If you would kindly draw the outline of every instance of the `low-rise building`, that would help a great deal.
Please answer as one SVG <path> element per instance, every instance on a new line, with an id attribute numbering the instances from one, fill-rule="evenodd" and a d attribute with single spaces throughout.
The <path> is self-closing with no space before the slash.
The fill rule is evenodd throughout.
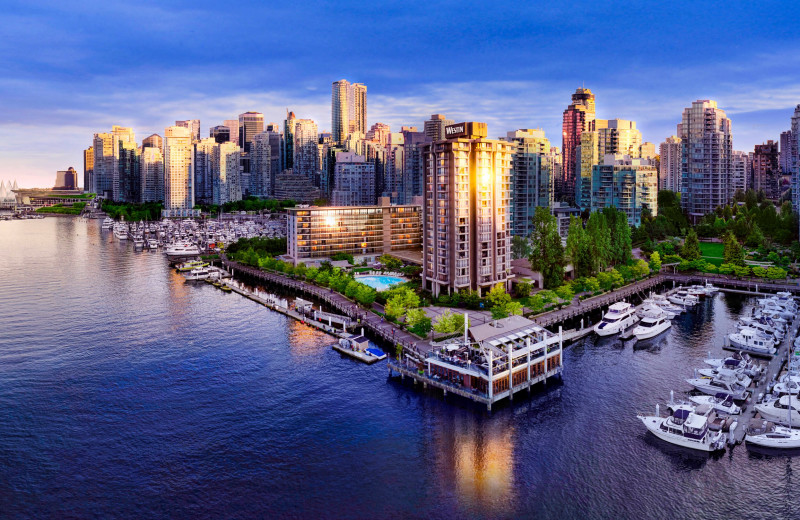
<path id="1" fill-rule="evenodd" d="M 326 207 L 300 206 L 288 209 L 288 223 L 287 258 L 296 265 L 301 262 L 325 261 L 337 253 L 349 253 L 360 261 L 372 262 L 382 255 L 397 251 L 420 250 L 422 241 L 422 215 L 421 200 L 414 200 L 415 204 L 403 205 L 390 205 L 388 197 L 380 197 L 379 205 L 371 206 Z"/>

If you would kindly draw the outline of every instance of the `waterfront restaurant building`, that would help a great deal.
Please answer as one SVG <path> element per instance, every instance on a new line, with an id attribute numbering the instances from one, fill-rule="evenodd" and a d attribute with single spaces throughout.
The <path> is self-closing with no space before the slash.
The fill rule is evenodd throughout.
<path id="1" fill-rule="evenodd" d="M 300 206 L 288 209 L 287 239 L 287 257 L 295 265 L 301 262 L 308 264 L 329 260 L 335 253 L 345 253 L 353 255 L 357 262 L 363 261 L 372 262 L 382 255 L 400 251 L 418 251 L 421 246 L 421 203 L 405 205 L 390 205 L 388 197 L 381 197 L 377 206 L 320 207 Z"/>
<path id="2" fill-rule="evenodd" d="M 422 280 L 425 288 L 435 296 L 443 292 L 450 293 L 463 289 L 476 290 L 481 294 L 498 283 L 507 284 L 511 274 L 511 157 L 516 144 L 505 141 L 488 139 L 486 123 L 466 122 L 445 126 L 445 139 L 424 145 L 424 174 L 423 267 Z"/>

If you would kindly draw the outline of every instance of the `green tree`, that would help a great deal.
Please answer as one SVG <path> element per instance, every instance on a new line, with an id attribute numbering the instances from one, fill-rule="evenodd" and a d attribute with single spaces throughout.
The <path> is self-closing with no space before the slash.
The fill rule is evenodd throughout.
<path id="1" fill-rule="evenodd" d="M 493 320 L 496 320 L 508 317 L 509 313 L 505 304 L 500 306 L 492 306 L 490 310 L 491 315 Z"/>
<path id="2" fill-rule="evenodd" d="M 753 224 L 751 229 L 745 240 L 745 244 L 749 247 L 757 248 L 764 245 L 765 239 L 763 234 L 758 224 Z"/>
<path id="3" fill-rule="evenodd" d="M 532 289 L 532 285 L 528 282 L 522 282 L 518 283 L 514 285 L 514 290 L 516 294 L 519 298 L 526 298 L 530 296 Z"/>
<path id="4" fill-rule="evenodd" d="M 513 236 L 511 241 L 512 253 L 512 259 L 518 259 L 527 258 L 530 254 L 531 250 L 530 243 L 527 237 L 515 235 Z"/>
<path id="5" fill-rule="evenodd" d="M 729 231 L 723 236 L 723 251 L 724 263 L 732 265 L 744 265 L 744 252 L 742 247 L 735 235 Z"/>
<path id="6" fill-rule="evenodd" d="M 372 288 L 364 284 L 359 284 L 359 286 L 355 296 L 355 299 L 362 305 L 366 307 L 370 307 L 375 300 L 377 296 L 377 292 Z"/>
<path id="7" fill-rule="evenodd" d="M 399 269 L 402 265 L 402 261 L 397 258 L 387 254 L 384 254 L 379 257 L 378 261 L 385 266 L 388 270 L 395 270 Z"/>
<path id="8" fill-rule="evenodd" d="M 647 262 L 643 260 L 639 259 L 632 267 L 632 271 L 635 278 L 640 279 L 650 274 L 650 268 Z"/>
<path id="9" fill-rule="evenodd" d="M 734 272 L 734 267 L 732 264 L 724 263 L 719 266 L 718 271 L 721 274 L 726 274 L 724 275 L 730 274 Z"/>
<path id="10" fill-rule="evenodd" d="M 442 314 L 437 317 L 432 326 L 434 331 L 441 334 L 448 334 L 452 333 L 456 331 L 455 315 L 452 314 L 450 310 L 445 310 Z"/>
<path id="11" fill-rule="evenodd" d="M 612 261 L 610 236 L 611 232 L 607 224 L 606 219 L 603 213 L 598 211 L 590 213 L 586 228 L 587 246 L 593 263 L 592 272 L 597 272 L 609 266 Z"/>
<path id="12" fill-rule="evenodd" d="M 734 272 L 734 274 L 738 277 L 743 277 L 748 276 L 751 274 L 751 270 L 750 266 L 744 265 L 746 266 L 733 266 Z"/>
<path id="13" fill-rule="evenodd" d="M 407 311 L 405 321 L 408 328 L 411 332 L 418 335 L 418 336 L 425 337 L 429 334 L 432 328 L 432 323 L 430 318 L 426 315 L 424 310 L 420 308 L 416 309 L 411 309 Z"/>
<path id="14" fill-rule="evenodd" d="M 491 303 L 492 307 L 502 307 L 509 303 L 512 299 L 510 295 L 506 293 L 505 286 L 501 283 L 494 285 L 487 295 L 487 300 Z"/>
<path id="15" fill-rule="evenodd" d="M 584 290 L 587 292 L 594 293 L 600 290 L 600 286 L 598 278 L 594 277 L 590 277 L 585 280 L 584 286 Z"/>
<path id="16" fill-rule="evenodd" d="M 536 207 L 534 216 L 532 220 L 532 228 L 531 237 L 532 249 L 529 258 L 532 269 L 542 274 L 544 288 L 557 287 L 563 281 L 564 273 L 564 251 L 560 236 L 558 232 L 556 218 L 550 214 L 549 209 L 545 207 Z"/>
<path id="17" fill-rule="evenodd" d="M 787 273 L 784 269 L 777 267 L 769 267 L 766 273 L 766 277 L 772 279 L 781 279 L 786 278 Z"/>
<path id="18" fill-rule="evenodd" d="M 699 241 L 697 235 L 693 229 L 688 232 L 681 251 L 681 257 L 686 260 L 691 261 L 702 257 L 702 253 L 699 246 Z"/>
<path id="19" fill-rule="evenodd" d="M 515 301 L 511 301 L 505 305 L 505 309 L 508 315 L 522 315 L 523 307 L 521 303 Z"/>
<path id="20" fill-rule="evenodd" d="M 654 251 L 650 257 L 649 263 L 649 267 L 652 272 L 656 273 L 660 272 L 662 262 L 658 251 Z"/>
<path id="21" fill-rule="evenodd" d="M 348 298 L 355 299 L 359 288 L 361 284 L 355 281 L 356 280 L 352 280 L 346 284 L 344 293 Z"/>
<path id="22" fill-rule="evenodd" d="M 565 283 L 554 290 L 556 294 L 562 301 L 568 302 L 572 300 L 574 296 L 574 292 L 571 284 Z"/>
<path id="23" fill-rule="evenodd" d="M 295 274 L 302 278 L 305 278 L 307 274 L 307 268 L 305 263 L 301 262 L 295 267 Z"/>
<path id="24" fill-rule="evenodd" d="M 768 271 L 764 268 L 759 266 L 755 266 L 753 267 L 752 268 L 752 272 L 754 276 L 761 277 L 765 277 Z"/>

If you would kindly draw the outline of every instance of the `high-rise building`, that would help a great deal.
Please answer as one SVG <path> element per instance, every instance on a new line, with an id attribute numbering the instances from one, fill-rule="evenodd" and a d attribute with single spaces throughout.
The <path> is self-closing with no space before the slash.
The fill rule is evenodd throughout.
<path id="1" fill-rule="evenodd" d="M 188 128 L 173 126 L 165 129 L 164 144 L 164 162 L 165 192 L 164 197 L 165 209 L 174 214 L 193 209 L 195 203 L 192 161 L 193 157 L 192 134 Z"/>
<path id="2" fill-rule="evenodd" d="M 162 137 L 157 134 L 153 134 L 142 140 L 142 148 L 153 147 L 157 148 L 162 151 L 163 156 L 163 141 Z"/>
<path id="3" fill-rule="evenodd" d="M 793 143 L 795 140 L 791 130 L 780 133 L 780 149 L 779 154 L 780 168 L 782 175 L 791 175 L 792 169 L 792 155 Z"/>
<path id="4" fill-rule="evenodd" d="M 74 190 L 78 189 L 78 176 L 77 172 L 73 167 L 69 167 L 67 170 L 57 171 L 56 182 L 55 180 L 54 190 Z"/>
<path id="5" fill-rule="evenodd" d="M 639 153 L 638 157 L 646 159 L 656 159 L 656 148 L 654 143 L 648 142 L 642 142 L 639 148 Z"/>
<path id="6" fill-rule="evenodd" d="M 303 175 L 313 181 L 317 174 L 319 168 L 317 163 L 318 159 L 318 132 L 316 123 L 312 120 L 308 119 L 296 119 L 293 138 L 294 142 L 294 163 L 293 170 L 295 174 Z"/>
<path id="7" fill-rule="evenodd" d="M 218 144 L 213 136 L 193 143 L 193 161 L 195 202 L 205 204 L 213 204 L 214 154 L 215 149 Z M 238 147 L 236 143 L 232 143 Z"/>
<path id="8" fill-rule="evenodd" d="M 445 132 L 445 127 L 454 124 L 454 120 L 447 119 L 445 115 L 441 114 L 433 114 L 430 119 L 424 122 L 423 131 L 430 141 L 436 141 L 446 139 Z"/>
<path id="9" fill-rule="evenodd" d="M 93 162 L 93 168 L 92 185 L 88 190 L 104 198 L 113 199 L 113 185 L 115 173 L 118 167 L 118 137 L 111 133 L 94 133 L 92 150 L 94 155 Z"/>
<path id="10" fill-rule="evenodd" d="M 253 138 L 258 133 L 264 132 L 264 117 L 262 113 L 249 111 L 239 115 L 238 124 L 239 122 L 238 133 L 239 131 L 238 143 L 245 153 L 249 153 Z"/>
<path id="11" fill-rule="evenodd" d="M 731 157 L 731 189 L 734 194 L 740 190 L 744 193 L 748 188 L 748 179 L 751 177 L 750 172 L 752 171 L 750 155 L 746 152 L 733 150 Z M 663 163 L 663 154 L 662 156 L 662 165 Z"/>
<path id="12" fill-rule="evenodd" d="M 731 122 L 713 100 L 698 100 L 684 110 L 681 123 L 678 128 L 678 135 L 681 139 L 682 153 L 681 188 L 681 206 L 694 221 L 714 211 L 716 207 L 727 204 L 733 195 L 731 181 L 732 132 Z"/>
<path id="13" fill-rule="evenodd" d="M 216 143 L 220 143 L 225 142 L 232 141 L 231 136 L 231 130 L 226 126 L 222 125 L 218 125 L 210 128 L 209 137 L 214 139 Z M 236 142 L 236 140 L 233 141 Z"/>
<path id="14" fill-rule="evenodd" d="M 188 129 L 191 131 L 193 140 L 198 142 L 200 139 L 200 119 L 193 119 L 191 120 L 175 121 L 175 126 L 183 127 Z"/>
<path id="15" fill-rule="evenodd" d="M 241 146 L 239 135 L 240 135 L 239 126 L 239 120 L 238 119 L 234 120 L 223 120 L 223 126 L 227 127 L 229 131 L 229 141 L 233 142 Z"/>
<path id="16" fill-rule="evenodd" d="M 590 124 L 595 118 L 595 97 L 591 90 L 584 88 L 578 88 L 572 96 L 572 102 L 563 113 L 562 122 L 562 152 L 563 158 L 562 177 L 556 180 L 555 186 L 557 199 L 569 202 L 575 201 L 575 196 L 577 176 L 577 149 L 581 144 L 581 134 L 588 129 Z"/>
<path id="17" fill-rule="evenodd" d="M 511 194 L 511 156 L 513 145 L 505 141 L 488 139 L 486 123 L 466 122 L 445 127 L 445 134 L 448 138 L 425 145 L 425 184 L 422 285 L 436 297 L 443 291 L 451 292 L 462 289 L 476 290 L 482 293 L 498 283 L 507 284 L 511 266 L 510 218 Z"/>
<path id="18" fill-rule="evenodd" d="M 790 150 L 791 158 L 790 162 L 792 174 L 791 176 L 792 196 L 793 209 L 796 214 L 800 212 L 800 104 L 798 104 L 795 109 L 791 118 L 791 125 L 790 129 L 793 138 L 791 144 L 792 145 Z"/>
<path id="19" fill-rule="evenodd" d="M 221 205 L 229 202 L 242 200 L 242 190 L 240 172 L 241 168 L 240 147 L 234 143 L 230 142 L 214 144 L 212 156 L 212 184 L 213 188 L 212 199 L 213 204 L 217 204 Z"/>
<path id="20" fill-rule="evenodd" d="M 766 143 L 755 146 L 752 167 L 752 176 L 749 183 L 752 188 L 757 192 L 762 191 L 767 199 L 776 202 L 779 200 L 782 192 L 782 175 L 779 164 L 779 158 L 778 143 L 770 140 Z"/>
<path id="21" fill-rule="evenodd" d="M 91 146 L 84 151 L 84 183 L 83 188 L 84 192 L 89 193 L 93 189 L 94 161 L 94 151 L 93 146 Z"/>
<path id="22" fill-rule="evenodd" d="M 284 122 L 284 128 L 283 143 L 282 147 L 283 151 L 282 156 L 282 171 L 294 168 L 294 135 L 296 123 L 296 117 L 294 113 L 287 110 L 287 116 Z"/>
<path id="23" fill-rule="evenodd" d="M 424 179 L 424 168 L 423 153 L 424 145 L 431 140 L 422 132 L 418 131 L 416 127 L 408 127 L 404 126 L 400 128 L 404 139 L 404 149 L 405 161 L 403 174 L 402 187 L 403 197 L 398 199 L 398 203 L 409 204 L 414 197 L 421 197 L 423 193 Z"/>
<path id="24" fill-rule="evenodd" d="M 376 202 L 375 179 L 375 164 L 366 162 L 364 157 L 351 152 L 341 152 L 336 155 L 336 161 L 334 169 L 334 188 L 331 195 L 331 205 L 336 206 L 373 206 Z"/>
<path id="25" fill-rule="evenodd" d="M 343 79 L 332 83 L 331 109 L 332 125 L 332 139 L 334 144 L 342 145 L 351 133 L 358 132 L 365 134 L 367 130 L 367 87 L 359 83 L 351 83 Z"/>
<path id="26" fill-rule="evenodd" d="M 369 130 L 365 135 L 365 139 L 371 141 L 378 143 L 381 145 L 387 145 L 391 131 L 390 126 L 384 123 L 379 122 L 372 125 Z"/>
<path id="27" fill-rule="evenodd" d="M 677 193 L 681 191 L 681 159 L 682 155 L 681 139 L 674 135 L 667 138 L 664 142 L 660 144 L 659 190 L 669 190 Z"/>
<path id="28" fill-rule="evenodd" d="M 531 233 L 531 221 L 537 206 L 550 207 L 553 201 L 553 180 L 549 162 L 547 158 L 551 148 L 550 142 L 545 136 L 545 132 L 540 129 L 522 129 L 507 133 L 506 140 L 512 144 L 511 176 L 512 194 L 512 202 L 510 214 L 511 234 L 526 237 Z"/>
<path id="29" fill-rule="evenodd" d="M 253 196 L 264 198 L 270 196 L 272 191 L 271 181 L 272 157 L 272 149 L 270 141 L 270 132 L 266 131 L 255 135 L 253 142 L 251 154 L 250 175 L 250 185 L 249 194 Z"/>
<path id="30" fill-rule="evenodd" d="M 139 149 L 134 141 L 119 140 L 119 147 L 118 174 L 118 181 L 116 185 L 118 190 L 115 194 L 114 199 L 119 201 L 136 203 L 141 202 L 141 186 Z"/>
<path id="31" fill-rule="evenodd" d="M 164 200 L 164 165 L 163 156 L 160 146 L 142 146 L 140 158 L 141 164 L 140 169 L 142 202 L 156 202 Z"/>
<path id="32" fill-rule="evenodd" d="M 651 159 L 632 158 L 628 155 L 614 154 L 606 154 L 602 164 L 595 165 L 593 169 L 592 190 L 592 203 L 591 210 L 596 211 L 613 206 L 622 211 L 627 215 L 629 225 L 638 227 L 641 223 L 642 211 L 645 207 L 652 216 L 656 216 L 658 209 L 657 203 L 658 181 L 657 171 Z"/>
<path id="33" fill-rule="evenodd" d="M 404 193 L 404 189 L 402 184 L 405 167 L 405 156 L 404 133 L 389 133 L 384 151 L 382 169 L 382 196 L 389 196 L 392 204 L 398 204 L 403 203 Z"/>

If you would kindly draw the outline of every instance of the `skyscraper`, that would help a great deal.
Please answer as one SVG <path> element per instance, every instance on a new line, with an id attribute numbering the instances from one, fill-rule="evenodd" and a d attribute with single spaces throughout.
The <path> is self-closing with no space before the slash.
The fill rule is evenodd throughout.
<path id="1" fill-rule="evenodd" d="M 792 174 L 791 179 L 793 201 L 793 209 L 796 214 L 800 212 L 800 104 L 798 104 L 795 109 L 791 118 L 791 125 L 790 130 L 793 137 L 790 150 L 791 158 L 790 162 Z"/>
<path id="2" fill-rule="evenodd" d="M 410 204 L 413 197 L 422 196 L 424 184 L 424 168 L 423 153 L 424 145 L 431 140 L 422 132 L 418 131 L 416 127 L 404 127 L 400 129 L 404 137 L 404 147 L 405 161 L 402 184 L 404 195 L 400 203 L 405 204 Z"/>
<path id="3" fill-rule="evenodd" d="M 188 129 L 191 131 L 193 140 L 196 141 L 200 140 L 200 119 L 190 119 L 192 120 L 175 121 L 175 126 L 183 127 Z"/>
<path id="4" fill-rule="evenodd" d="M 294 142 L 294 163 L 293 170 L 295 174 L 302 175 L 313 181 L 318 171 L 318 150 L 317 146 L 318 136 L 317 125 L 313 120 L 307 119 L 296 119 L 293 138 Z"/>
<path id="5" fill-rule="evenodd" d="M 145 138 L 142 142 L 142 148 L 153 147 L 157 148 L 163 152 L 163 141 L 162 137 L 157 134 L 153 134 Z"/>
<path id="6" fill-rule="evenodd" d="M 239 115 L 238 126 L 238 145 L 242 148 L 245 153 L 249 153 L 253 138 L 258 133 L 264 132 L 264 117 L 262 113 L 249 111 Z"/>
<path id="7" fill-rule="evenodd" d="M 553 201 L 553 179 L 547 155 L 550 151 L 551 145 L 542 129 L 521 129 L 516 131 L 507 133 L 506 141 L 512 143 L 511 175 L 512 195 L 512 204 L 510 210 L 511 234 L 526 237 L 531 233 L 531 220 L 537 206 L 550 207 Z"/>
<path id="8" fill-rule="evenodd" d="M 213 203 L 213 187 L 214 169 L 213 165 L 214 155 L 214 151 L 218 143 L 212 136 L 193 143 L 193 162 L 195 197 L 197 203 L 209 204 Z M 238 147 L 236 143 L 232 143 Z"/>
<path id="9" fill-rule="evenodd" d="M 750 156 L 747 152 L 733 150 L 731 158 L 731 188 L 733 195 L 739 190 L 745 192 L 748 188 L 748 180 L 752 169 Z M 662 165 L 663 163 L 663 155 L 662 157 Z"/>
<path id="10" fill-rule="evenodd" d="M 270 141 L 270 132 L 265 131 L 255 135 L 252 147 L 250 169 L 250 183 L 249 194 L 258 197 L 268 197 L 271 193 L 271 183 L 272 151 Z"/>
<path id="11" fill-rule="evenodd" d="M 240 172 L 241 167 L 240 148 L 235 143 L 229 142 L 215 144 L 212 153 L 212 180 L 213 190 L 212 203 L 221 205 L 230 202 L 242 199 L 242 190 Z"/>
<path id="12" fill-rule="evenodd" d="M 113 199 L 113 186 L 115 173 L 118 167 L 118 137 L 111 133 L 94 133 L 92 150 L 94 155 L 93 162 L 93 169 L 92 184 L 89 190 L 104 198 Z"/>
<path id="13" fill-rule="evenodd" d="M 284 170 L 293 169 L 294 163 L 294 136 L 296 121 L 295 113 L 287 111 L 287 116 L 284 122 L 283 153 L 282 167 Z"/>
<path id="14" fill-rule="evenodd" d="M 343 79 L 332 83 L 331 107 L 332 137 L 334 144 L 342 145 L 349 135 L 355 132 L 366 133 L 367 129 L 367 88 L 364 84 L 356 83 L 352 84 Z"/>
<path id="15" fill-rule="evenodd" d="M 188 128 L 173 126 L 165 129 L 164 143 L 165 209 L 169 211 L 179 211 L 191 210 L 195 204 L 192 161 L 193 150 L 192 141 L 192 133 Z"/>
<path id="16" fill-rule="evenodd" d="M 659 189 L 677 192 L 681 192 L 681 139 L 674 135 L 667 138 L 664 142 L 660 144 L 660 159 L 659 182 Z"/>
<path id="17" fill-rule="evenodd" d="M 141 186 L 139 149 L 134 141 L 120 140 L 119 145 L 118 176 L 118 181 L 116 185 L 118 189 L 115 194 L 114 199 L 119 201 L 136 203 L 141 202 Z"/>
<path id="18" fill-rule="evenodd" d="M 405 165 L 405 154 L 404 137 L 403 133 L 390 133 L 387 138 L 387 142 L 384 149 L 383 166 L 382 170 L 383 178 L 381 183 L 383 192 L 382 196 L 390 197 L 391 204 L 402 204 L 401 200 L 404 192 L 402 184 Z M 376 200 L 369 203 L 374 204 Z"/>
<path id="19" fill-rule="evenodd" d="M 577 166 L 577 147 L 581 145 L 581 133 L 589 129 L 589 123 L 595 119 L 595 95 L 588 89 L 579 87 L 572 96 L 572 102 L 563 113 L 562 124 L 562 152 L 563 158 L 562 177 L 556 181 L 556 198 L 570 202 L 575 201 Z"/>
<path id="20" fill-rule="evenodd" d="M 218 143 L 232 141 L 230 128 L 226 126 L 222 125 L 218 125 L 211 128 L 209 132 L 209 137 L 214 139 Z"/>
<path id="21" fill-rule="evenodd" d="M 334 169 L 334 188 L 331 195 L 331 205 L 336 206 L 370 206 L 376 204 L 375 177 L 375 164 L 366 162 L 364 157 L 351 152 L 342 152 L 336 155 L 336 163 Z"/>
<path id="22" fill-rule="evenodd" d="M 698 100 L 684 110 L 681 123 L 678 128 L 678 135 L 681 139 L 682 166 L 681 173 L 681 207 L 695 220 L 713 211 L 718 206 L 723 206 L 728 203 L 733 193 L 731 183 L 732 132 L 731 122 L 713 100 Z"/>
<path id="23" fill-rule="evenodd" d="M 89 193 L 93 189 L 94 159 L 94 151 L 93 146 L 91 146 L 84 151 L 84 183 L 83 188 L 84 192 Z"/>
<path id="24" fill-rule="evenodd" d="M 486 123 L 467 122 L 450 125 L 444 129 L 448 138 L 425 145 L 425 180 L 422 284 L 437 297 L 443 290 L 449 293 L 462 289 L 476 290 L 482 293 L 499 283 L 506 284 L 509 278 L 511 254 L 510 229 L 510 206 L 511 202 L 510 177 L 512 144 L 504 141 L 487 139 Z"/>
<path id="25" fill-rule="evenodd" d="M 792 155 L 793 143 L 795 140 L 791 130 L 780 133 L 780 144 L 779 157 L 781 173 L 784 175 L 791 175 L 792 169 Z"/>
<path id="26" fill-rule="evenodd" d="M 268 135 L 270 148 L 270 187 L 269 196 L 273 195 L 275 183 L 275 176 L 284 170 L 283 163 L 283 136 L 280 127 L 277 123 L 270 123 L 265 126 L 265 131 Z"/>
<path id="27" fill-rule="evenodd" d="M 446 116 L 442 114 L 433 114 L 430 119 L 424 122 L 423 131 L 430 141 L 436 141 L 446 139 L 445 132 L 445 127 L 454 123 L 454 121 L 446 118 Z"/>
<path id="28" fill-rule="evenodd" d="M 773 202 L 777 202 L 780 198 L 782 191 L 782 172 L 780 171 L 779 158 L 778 143 L 770 140 L 765 144 L 755 145 L 752 166 L 752 177 L 749 184 L 757 192 L 762 191 L 767 199 Z"/>
<path id="29" fill-rule="evenodd" d="M 141 163 L 140 169 L 142 202 L 156 202 L 164 200 L 164 165 L 161 147 L 149 146 L 142 146 L 140 159 Z"/>
<path id="30" fill-rule="evenodd" d="M 223 126 L 227 127 L 229 131 L 229 140 L 240 146 L 241 146 L 239 135 L 240 135 L 239 128 L 239 119 L 235 120 L 223 120 Z"/>
<path id="31" fill-rule="evenodd" d="M 657 171 L 651 159 L 632 158 L 628 155 L 616 154 L 606 154 L 602 163 L 593 167 L 592 193 L 592 200 L 591 211 L 596 211 L 613 206 L 627 215 L 629 226 L 641 226 L 642 208 L 649 210 L 652 216 L 656 216 L 658 211 L 657 202 Z"/>

